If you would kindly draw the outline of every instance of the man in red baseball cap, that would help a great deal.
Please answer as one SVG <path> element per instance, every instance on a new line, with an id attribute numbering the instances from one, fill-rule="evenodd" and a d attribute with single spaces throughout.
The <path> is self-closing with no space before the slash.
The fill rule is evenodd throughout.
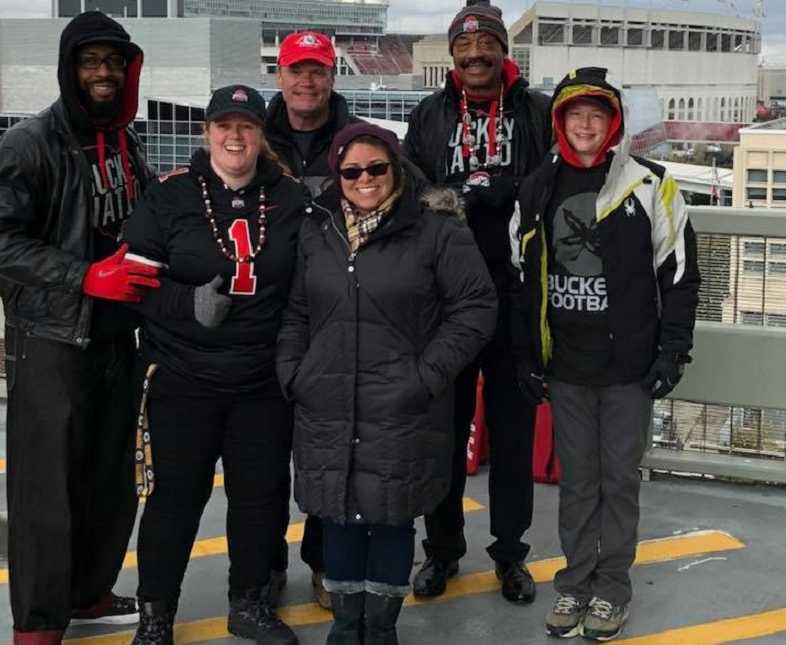
<path id="1" fill-rule="evenodd" d="M 345 99 L 333 90 L 335 75 L 336 54 L 329 37 L 319 32 L 304 31 L 291 34 L 285 38 L 280 47 L 278 62 L 278 84 L 281 91 L 272 98 L 267 108 L 265 120 L 266 137 L 272 148 L 297 177 L 301 178 L 313 197 L 317 196 L 331 173 L 328 162 L 328 152 L 334 136 L 348 124 L 359 122 L 358 118 L 351 116 Z M 322 526 L 318 518 L 309 516 L 306 521 L 300 556 L 312 569 L 312 581 L 315 599 L 323 608 L 330 608 L 330 597 L 323 587 Z M 274 594 L 285 584 L 288 552 L 285 536 L 287 526 L 283 525 L 281 533 L 281 544 L 278 557 L 274 560 L 271 589 Z M 289 494 L 281 495 L 287 506 Z M 277 598 L 272 597 L 270 602 L 275 605 Z"/>
<path id="2" fill-rule="evenodd" d="M 296 176 L 302 178 L 314 197 L 320 192 L 322 184 L 330 174 L 327 162 L 327 152 L 334 134 L 347 125 L 359 120 L 350 116 L 345 99 L 333 91 L 335 76 L 336 54 L 329 37 L 319 32 L 305 31 L 291 34 L 285 38 L 280 47 L 278 62 L 278 84 L 281 92 L 270 101 L 266 121 L 266 133 L 273 148 Z"/>

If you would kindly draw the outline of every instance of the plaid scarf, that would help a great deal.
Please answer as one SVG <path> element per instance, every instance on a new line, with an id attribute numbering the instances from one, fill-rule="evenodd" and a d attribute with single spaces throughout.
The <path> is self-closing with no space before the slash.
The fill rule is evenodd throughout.
<path id="1" fill-rule="evenodd" d="M 345 198 L 341 198 L 341 206 L 345 219 L 348 239 L 353 253 L 357 252 L 360 246 L 366 243 L 371 234 L 377 229 L 382 221 L 390 212 L 403 191 L 403 183 L 377 208 L 367 213 L 361 213 Z"/>

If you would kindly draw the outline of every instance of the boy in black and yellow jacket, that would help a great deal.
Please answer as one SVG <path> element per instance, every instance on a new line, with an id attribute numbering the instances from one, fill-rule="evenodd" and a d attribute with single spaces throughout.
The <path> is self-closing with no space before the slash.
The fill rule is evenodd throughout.
<path id="1" fill-rule="evenodd" d="M 558 597 L 547 619 L 547 633 L 560 637 L 583 636 L 600 641 L 617 637 L 627 617 L 632 590 L 628 571 L 635 557 L 638 521 L 639 464 L 645 450 L 653 399 L 663 397 L 676 385 L 690 356 L 699 284 L 695 236 L 676 182 L 661 166 L 630 155 L 621 94 L 607 79 L 605 68 L 583 68 L 566 75 L 555 91 L 551 106 L 552 122 L 557 142 L 554 153 L 523 183 L 510 227 L 513 262 L 521 279 L 513 314 L 513 338 L 520 388 L 531 400 L 541 401 L 548 392 L 552 404 L 557 452 L 564 471 L 560 484 L 559 534 L 568 565 L 554 577 Z"/>

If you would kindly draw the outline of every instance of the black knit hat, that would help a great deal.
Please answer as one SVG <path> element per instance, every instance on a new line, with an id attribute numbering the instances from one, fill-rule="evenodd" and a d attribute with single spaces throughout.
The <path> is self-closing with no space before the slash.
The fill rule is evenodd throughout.
<path id="1" fill-rule="evenodd" d="M 455 39 L 460 35 L 465 33 L 486 32 L 491 34 L 499 40 L 505 53 L 508 54 L 508 34 L 502 18 L 502 10 L 490 4 L 490 0 L 467 0 L 467 4 L 455 17 L 450 25 L 448 34 L 449 40 L 449 50 L 451 55 Z"/>
<path id="2" fill-rule="evenodd" d="M 207 107 L 205 114 L 205 120 L 209 122 L 231 113 L 242 113 L 264 125 L 265 115 L 265 102 L 261 95 L 253 88 L 243 85 L 230 85 L 216 90 L 213 95 Z"/>

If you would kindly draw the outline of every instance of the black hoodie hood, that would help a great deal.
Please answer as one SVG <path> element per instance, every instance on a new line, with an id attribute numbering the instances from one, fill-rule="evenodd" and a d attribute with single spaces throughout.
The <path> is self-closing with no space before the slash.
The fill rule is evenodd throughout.
<path id="1" fill-rule="evenodd" d="M 131 42 L 130 36 L 120 24 L 99 11 L 89 11 L 79 15 L 69 22 L 61 34 L 58 67 L 58 80 L 61 94 L 72 127 L 83 131 L 99 129 L 104 130 L 114 130 L 125 128 L 136 116 L 138 101 L 139 82 L 143 58 L 142 50 L 135 44 Z M 116 116 L 108 123 L 99 126 L 92 122 L 88 112 L 81 102 L 77 81 L 76 56 L 79 47 L 90 43 L 104 43 L 116 46 L 127 59 L 125 83 L 121 96 L 121 106 Z"/>

